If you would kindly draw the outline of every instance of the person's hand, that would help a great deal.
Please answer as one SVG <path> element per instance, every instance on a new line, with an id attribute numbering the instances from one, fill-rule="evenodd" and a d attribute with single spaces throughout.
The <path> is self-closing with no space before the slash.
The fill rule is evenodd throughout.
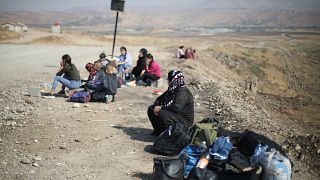
<path id="1" fill-rule="evenodd" d="M 155 106 L 154 109 L 154 113 L 157 117 L 159 113 L 161 109 L 161 107 L 160 106 Z"/>
<path id="2" fill-rule="evenodd" d="M 140 75 L 142 78 L 143 74 L 144 76 L 145 70 L 143 70 Z"/>

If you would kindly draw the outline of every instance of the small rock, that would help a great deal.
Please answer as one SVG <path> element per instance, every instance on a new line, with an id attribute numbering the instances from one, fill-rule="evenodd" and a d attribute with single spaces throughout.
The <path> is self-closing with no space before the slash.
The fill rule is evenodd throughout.
<path id="1" fill-rule="evenodd" d="M 33 159 L 33 161 L 41 161 L 43 159 L 39 156 L 35 156 Z"/>
<path id="2" fill-rule="evenodd" d="M 38 143 L 39 141 L 36 139 L 33 140 L 34 143 Z"/>
<path id="3" fill-rule="evenodd" d="M 68 148 L 64 145 L 61 145 L 60 144 L 59 149 L 63 149 L 64 150 Z"/>
<path id="4" fill-rule="evenodd" d="M 301 147 L 298 143 L 295 148 L 296 151 L 300 152 L 301 148 Z"/>
<path id="5" fill-rule="evenodd" d="M 200 106 L 201 104 L 200 103 L 196 103 L 196 106 Z"/>
<path id="6" fill-rule="evenodd" d="M 31 162 L 31 160 L 27 158 L 23 159 L 20 161 L 22 164 L 30 164 Z"/>
<path id="7" fill-rule="evenodd" d="M 73 108 L 80 108 L 80 104 L 79 103 L 75 103 L 73 106 Z"/>
<path id="8" fill-rule="evenodd" d="M 318 149 L 317 153 L 320 154 L 320 149 Z"/>
<path id="9" fill-rule="evenodd" d="M 87 107 L 85 108 L 91 107 L 87 104 L 86 104 L 82 107 Z"/>
<path id="10" fill-rule="evenodd" d="M 6 124 L 8 126 L 15 126 L 17 123 L 14 121 L 7 121 Z"/>
<path id="11" fill-rule="evenodd" d="M 32 166 L 37 167 L 41 166 L 36 162 L 34 162 L 33 161 Z"/>
<path id="12" fill-rule="evenodd" d="M 86 110 L 86 112 L 92 112 L 92 110 L 88 109 L 90 110 Z"/>
<path id="13" fill-rule="evenodd" d="M 74 139 L 75 142 L 80 142 L 80 140 L 78 139 Z"/>

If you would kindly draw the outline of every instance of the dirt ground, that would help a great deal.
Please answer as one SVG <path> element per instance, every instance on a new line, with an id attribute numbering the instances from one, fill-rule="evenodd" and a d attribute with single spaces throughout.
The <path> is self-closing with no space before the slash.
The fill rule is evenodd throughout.
<path id="1" fill-rule="evenodd" d="M 152 131 L 146 112 L 148 106 L 158 97 L 151 92 L 156 88 L 146 87 L 123 87 L 119 89 L 115 103 L 94 103 L 80 104 L 80 108 L 74 108 L 74 103 L 68 102 L 66 98 L 60 97 L 53 99 L 26 96 L 29 88 L 39 86 L 44 83 L 50 83 L 58 67 L 61 56 L 66 53 L 70 55 L 81 72 L 81 77 L 86 79 L 87 75 L 84 69 L 84 64 L 97 60 L 99 52 L 106 51 L 106 47 L 111 47 L 111 42 L 105 42 L 105 47 L 100 46 L 87 46 L 28 44 L 19 43 L 15 41 L 0 44 L 0 61 L 1 65 L 0 78 L 0 105 L 1 109 L 0 140 L 0 179 L 7 179 L 150 179 L 153 168 L 153 157 L 158 156 L 148 152 L 148 147 L 152 145 L 154 137 L 150 135 Z M 261 94 L 255 95 L 246 92 L 238 86 L 242 79 L 234 76 L 233 72 L 226 68 L 217 61 L 209 61 L 199 53 L 199 58 L 195 61 L 182 61 L 175 59 L 167 46 L 148 45 L 147 47 L 160 63 L 164 74 L 170 69 L 180 68 L 184 70 L 191 90 L 195 98 L 195 116 L 196 122 L 217 112 L 223 113 L 225 119 L 222 124 L 228 129 L 240 131 L 247 129 L 251 129 L 270 137 L 283 146 L 295 163 L 293 179 L 318 179 L 319 165 L 309 164 L 311 157 L 318 161 L 320 152 L 319 139 L 317 133 L 318 127 L 306 128 L 295 119 L 289 119 L 285 113 L 279 113 L 277 108 L 267 106 L 271 103 L 277 105 L 284 104 L 291 99 L 279 99 L 270 95 Z M 127 47 L 135 62 L 138 50 L 145 46 L 131 45 Z M 316 149 L 300 153 L 301 148 Z M 211 42 L 203 42 L 202 47 L 207 47 Z"/>

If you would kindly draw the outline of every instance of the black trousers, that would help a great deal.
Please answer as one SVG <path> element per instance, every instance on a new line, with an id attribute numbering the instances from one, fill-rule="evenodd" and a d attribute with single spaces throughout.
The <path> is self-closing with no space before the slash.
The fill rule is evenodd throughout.
<path id="1" fill-rule="evenodd" d="M 164 131 L 171 125 L 175 123 L 180 123 L 189 127 L 193 124 L 191 122 L 191 124 L 182 116 L 174 112 L 167 110 L 160 110 L 160 111 L 157 117 L 156 115 L 155 117 L 154 110 L 155 105 L 151 105 L 148 109 L 148 116 L 151 123 L 153 127 L 155 136 L 156 135 L 159 135 Z"/>
<path id="2" fill-rule="evenodd" d="M 152 74 L 145 72 L 142 79 L 146 84 L 147 86 L 151 86 L 151 83 L 160 79 L 160 78 L 156 76 L 153 74 Z"/>

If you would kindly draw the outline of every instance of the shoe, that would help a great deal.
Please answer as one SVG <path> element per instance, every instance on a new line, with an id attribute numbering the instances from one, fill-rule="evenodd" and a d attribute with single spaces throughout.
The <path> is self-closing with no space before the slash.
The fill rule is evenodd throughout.
<path id="1" fill-rule="evenodd" d="M 136 82 L 134 81 L 132 81 L 125 84 L 128 86 L 134 86 L 132 87 L 136 86 Z"/>
<path id="2" fill-rule="evenodd" d="M 56 94 L 61 95 L 65 95 L 65 91 L 63 90 L 60 91 Z"/>

